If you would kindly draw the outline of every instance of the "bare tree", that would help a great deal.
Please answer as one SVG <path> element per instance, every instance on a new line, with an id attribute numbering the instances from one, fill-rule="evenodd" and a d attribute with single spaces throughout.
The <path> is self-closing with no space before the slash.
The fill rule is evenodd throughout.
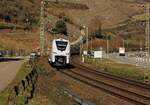
<path id="1" fill-rule="evenodd" d="M 99 37 L 100 37 L 102 29 L 101 18 L 100 16 L 96 16 L 92 19 L 91 20 L 89 25 L 89 29 L 90 37 L 96 37 L 94 36 Z"/>

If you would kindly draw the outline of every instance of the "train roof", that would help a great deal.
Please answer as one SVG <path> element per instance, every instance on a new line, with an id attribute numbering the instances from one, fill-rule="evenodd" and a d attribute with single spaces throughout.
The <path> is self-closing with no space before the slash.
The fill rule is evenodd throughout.
<path id="1" fill-rule="evenodd" d="M 53 41 L 62 41 L 69 42 L 69 40 L 64 39 L 60 38 L 58 39 L 53 39 Z"/>

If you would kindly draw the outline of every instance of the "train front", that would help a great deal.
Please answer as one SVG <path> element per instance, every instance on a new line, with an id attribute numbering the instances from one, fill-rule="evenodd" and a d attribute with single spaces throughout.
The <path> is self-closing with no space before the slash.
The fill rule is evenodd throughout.
<path id="1" fill-rule="evenodd" d="M 54 39 L 52 43 L 52 46 L 51 59 L 52 64 L 56 66 L 67 66 L 65 65 L 69 64 L 70 58 L 70 42 L 68 40 L 62 39 Z"/>

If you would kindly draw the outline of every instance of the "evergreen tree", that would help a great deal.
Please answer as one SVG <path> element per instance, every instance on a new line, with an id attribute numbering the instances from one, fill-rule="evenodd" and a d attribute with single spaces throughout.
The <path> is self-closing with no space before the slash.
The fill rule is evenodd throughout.
<path id="1" fill-rule="evenodd" d="M 64 20 L 61 20 L 57 21 L 54 29 L 51 30 L 54 32 L 54 33 L 67 35 L 67 28 L 66 24 Z"/>

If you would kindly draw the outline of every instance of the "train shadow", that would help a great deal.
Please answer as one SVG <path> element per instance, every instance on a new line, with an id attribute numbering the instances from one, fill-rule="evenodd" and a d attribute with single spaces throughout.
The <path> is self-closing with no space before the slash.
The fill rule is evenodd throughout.
<path id="1" fill-rule="evenodd" d="M 74 65 L 70 64 L 63 66 L 54 65 L 50 63 L 49 63 L 52 67 L 59 71 L 60 70 L 68 70 L 76 68 L 75 67 Z"/>
<path id="2" fill-rule="evenodd" d="M 61 70 L 65 70 L 74 69 L 76 67 L 74 65 L 68 64 L 68 65 L 60 67 L 57 67 L 59 69 L 60 68 Z"/>

